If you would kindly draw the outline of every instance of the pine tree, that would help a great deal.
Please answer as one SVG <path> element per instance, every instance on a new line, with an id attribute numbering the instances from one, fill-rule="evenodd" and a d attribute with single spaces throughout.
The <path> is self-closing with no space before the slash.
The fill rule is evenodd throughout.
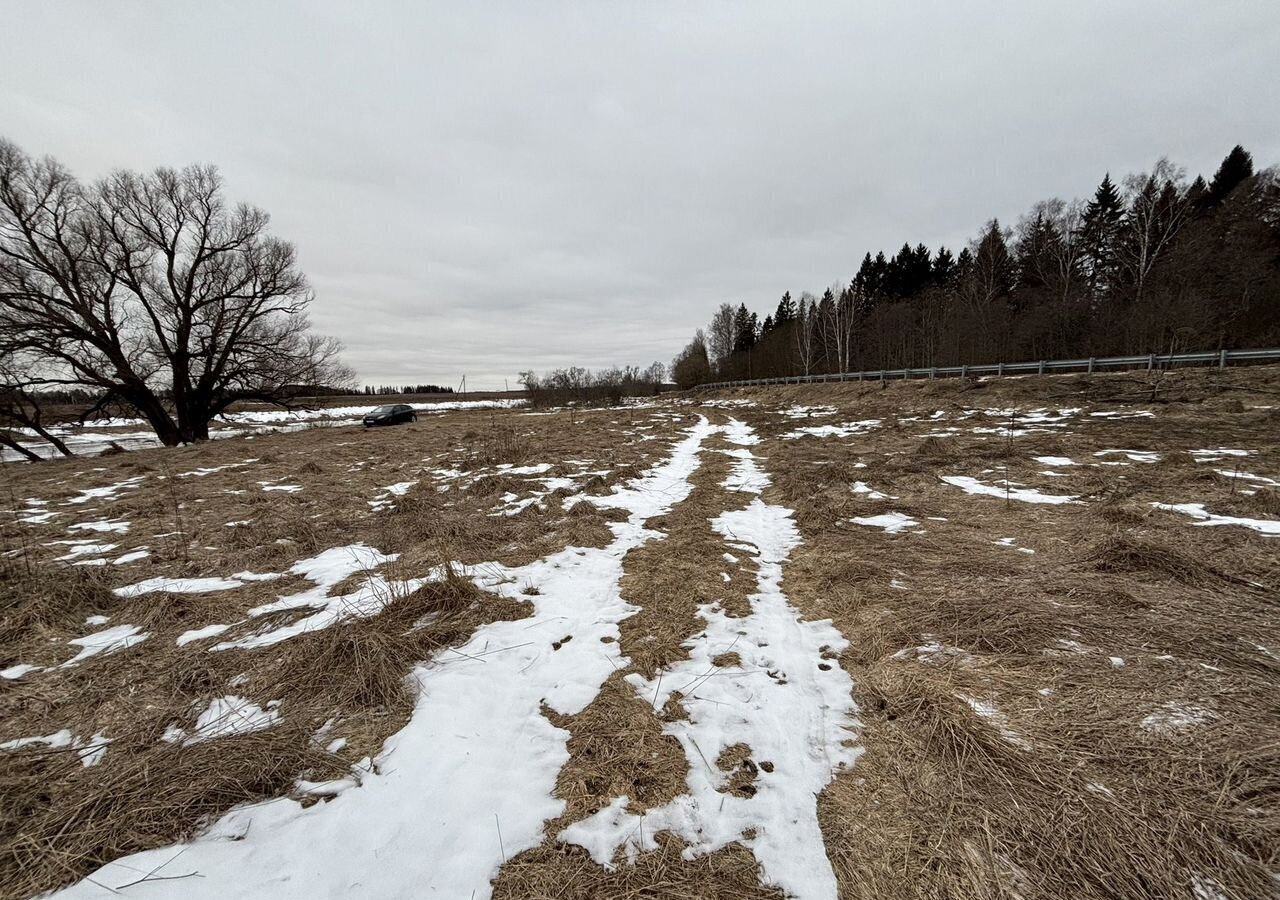
<path id="1" fill-rule="evenodd" d="M 757 321 L 754 314 L 749 312 L 744 304 L 740 304 L 734 315 L 734 324 L 735 336 L 733 352 L 744 352 L 749 350 L 754 346 L 756 337 Z"/>
<path id="2" fill-rule="evenodd" d="M 1082 252 L 1091 294 L 1096 300 L 1110 292 L 1115 286 L 1117 278 L 1117 256 L 1119 237 L 1125 210 L 1123 202 L 1108 173 L 1097 189 L 1093 199 L 1089 202 L 1081 219 L 1080 233 Z"/>
<path id="3" fill-rule="evenodd" d="M 1038 288 L 1046 286 L 1054 274 L 1056 254 L 1060 239 L 1054 224 L 1038 211 L 1035 218 L 1022 228 L 1022 233 L 1015 248 L 1019 274 L 1019 282 L 1023 287 Z"/>
<path id="4" fill-rule="evenodd" d="M 1220 203 L 1242 182 L 1254 174 L 1252 156 L 1240 145 L 1236 145 L 1224 159 L 1209 186 L 1208 193 L 1209 205 L 1214 206 Z"/>
<path id="5" fill-rule="evenodd" d="M 1203 176 L 1197 176 L 1188 189 L 1186 197 L 1188 204 L 1191 209 L 1199 211 L 1208 206 L 1208 186 Z"/>
<path id="6" fill-rule="evenodd" d="M 796 318 L 796 307 L 789 292 L 785 292 L 779 303 L 776 311 L 774 315 L 774 327 L 780 327 L 792 321 Z"/>
<path id="7" fill-rule="evenodd" d="M 932 264 L 931 279 L 935 284 L 946 285 L 950 283 L 955 274 L 956 262 L 950 251 L 941 246 Z"/>

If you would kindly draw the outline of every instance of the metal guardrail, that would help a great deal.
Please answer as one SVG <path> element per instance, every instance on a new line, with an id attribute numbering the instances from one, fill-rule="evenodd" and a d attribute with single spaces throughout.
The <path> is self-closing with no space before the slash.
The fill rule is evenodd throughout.
<path id="1" fill-rule="evenodd" d="M 699 386 L 700 390 L 753 386 L 860 381 L 879 381 L 899 379 L 979 376 L 983 375 L 1042 374 L 1065 371 L 1093 372 L 1114 369 L 1161 369 L 1179 365 L 1227 367 L 1232 364 L 1251 362 L 1280 362 L 1280 348 L 1266 349 L 1226 350 L 1171 354 L 1153 354 L 1118 357 L 1094 357 L 1078 359 L 940 367 L 898 369 L 740 380 L 710 383 Z"/>

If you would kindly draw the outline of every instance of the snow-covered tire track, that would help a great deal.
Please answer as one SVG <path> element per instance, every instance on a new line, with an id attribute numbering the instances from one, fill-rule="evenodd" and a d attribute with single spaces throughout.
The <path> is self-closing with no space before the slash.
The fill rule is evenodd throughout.
<path id="1" fill-rule="evenodd" d="M 723 430 L 728 440 L 743 449 L 734 451 L 735 467 L 724 488 L 758 495 L 745 508 L 724 513 L 711 523 L 733 547 L 753 553 L 757 567 L 757 591 L 750 597 L 751 615 L 731 618 L 713 604 L 699 610 L 707 626 L 692 643 L 689 657 L 650 680 L 634 674 L 627 678 L 653 707 L 661 710 L 676 691 L 689 717 L 665 726 L 683 747 L 688 761 L 687 792 L 665 806 L 640 816 L 628 811 L 628 798 L 620 797 L 594 815 L 561 831 L 560 840 L 584 847 L 599 864 L 610 866 L 620 846 L 632 860 L 638 852 L 657 849 L 656 833 L 671 830 L 689 843 L 689 854 L 711 853 L 735 841 L 749 847 L 759 863 L 763 880 L 800 899 L 836 898 L 837 887 L 818 823 L 816 796 L 840 769 L 852 764 L 860 751 L 851 744 L 857 727 L 850 677 L 830 658 L 848 644 L 830 621 L 803 621 L 781 590 L 782 564 L 801 540 L 790 510 L 763 501 L 759 495 L 769 482 L 749 447 L 759 441 L 751 428 L 733 418 Z M 722 751 L 740 744 L 749 745 L 757 772 L 751 796 L 728 791 L 729 774 L 715 766 Z M 735 652 L 741 664 L 721 669 L 713 660 Z"/>
<path id="2" fill-rule="evenodd" d="M 544 823 L 562 813 L 565 804 L 553 794 L 558 773 L 568 757 L 568 732 L 553 726 L 541 712 L 543 704 L 561 714 L 573 715 L 589 705 L 610 673 L 626 664 L 618 648 L 619 622 L 637 610 L 620 597 L 625 554 L 660 535 L 644 524 L 688 497 L 704 439 L 719 430 L 702 418 L 675 447 L 669 459 L 608 496 L 587 498 L 597 505 L 628 511 L 627 521 L 611 524 L 615 539 L 605 548 L 569 548 L 524 567 L 489 565 L 470 570 L 483 587 L 531 603 L 532 617 L 484 625 L 465 644 L 414 670 L 420 696 L 409 724 L 387 741 L 377 772 L 330 803 L 305 808 L 289 798 L 232 811 L 192 842 L 140 853 L 109 864 L 56 896 L 71 898 L 116 896 L 116 889 L 150 874 L 141 890 L 147 897 L 212 898 L 438 897 L 483 900 L 491 895 L 490 881 L 507 858 L 542 843 Z"/>

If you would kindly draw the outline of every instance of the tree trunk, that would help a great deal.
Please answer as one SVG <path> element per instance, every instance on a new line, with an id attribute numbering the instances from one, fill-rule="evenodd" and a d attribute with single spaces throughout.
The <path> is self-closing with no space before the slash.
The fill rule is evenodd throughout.
<path id="1" fill-rule="evenodd" d="M 0 445 L 4 446 L 25 457 L 30 461 L 36 462 L 43 461 L 43 457 L 23 446 L 7 434 L 0 434 Z"/>

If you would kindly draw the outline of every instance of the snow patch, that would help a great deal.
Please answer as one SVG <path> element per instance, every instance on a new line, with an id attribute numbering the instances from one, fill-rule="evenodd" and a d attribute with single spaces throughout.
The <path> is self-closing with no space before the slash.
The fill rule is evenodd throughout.
<path id="1" fill-rule="evenodd" d="M 1154 502 L 1151 506 L 1161 509 L 1179 512 L 1200 520 L 1196 522 L 1196 526 L 1213 526 L 1236 525 L 1254 530 L 1269 536 L 1280 536 L 1280 520 L 1249 518 L 1219 515 L 1208 512 L 1202 504 L 1193 503 L 1173 504 Z"/>
<path id="2" fill-rule="evenodd" d="M 141 643 L 150 637 L 150 633 L 142 632 L 139 625 L 120 625 L 79 638 L 73 639 L 67 643 L 81 648 L 77 656 L 63 663 L 60 668 L 74 666 L 87 659 L 100 654 L 117 652 Z"/>
<path id="3" fill-rule="evenodd" d="M 1200 705 L 1178 701 L 1169 701 L 1143 718 L 1140 724 L 1144 731 L 1164 736 L 1172 736 L 1189 729 L 1206 724 L 1217 716 L 1209 708 Z"/>
<path id="4" fill-rule="evenodd" d="M 781 591 L 782 564 L 800 540 L 790 510 L 755 499 L 745 509 L 727 512 L 713 521 L 713 527 L 736 544 L 749 546 L 757 565 L 757 592 L 750 597 L 751 615 L 734 619 L 710 603 L 698 610 L 707 627 L 691 644 L 690 656 L 649 680 L 637 674 L 626 677 L 648 704 L 660 710 L 678 690 L 689 718 L 668 722 L 663 731 L 679 740 L 689 762 L 685 794 L 640 816 L 628 811 L 629 799 L 621 796 L 592 817 L 569 826 L 559 835 L 562 841 L 583 846 L 597 863 L 611 868 L 617 848 L 624 847 L 628 860 L 656 847 L 655 833 L 673 831 L 690 844 L 685 855 L 708 854 L 736 841 L 748 847 L 759 861 L 763 880 L 799 898 L 836 897 L 836 885 L 817 822 L 815 797 L 839 769 L 852 764 L 860 752 L 849 745 L 857 725 L 848 674 L 830 659 L 848 645 L 830 621 L 804 622 Z M 729 775 L 711 766 L 725 748 L 741 743 L 749 746 L 756 765 L 754 794 L 746 798 L 724 791 Z M 723 671 L 712 660 L 731 650 L 741 658 L 741 671 Z"/>
<path id="5" fill-rule="evenodd" d="M 849 521 L 863 526 L 880 528 L 887 533 L 895 534 L 918 525 L 920 523 L 909 515 L 899 512 L 890 512 L 867 517 L 854 517 Z"/>
<path id="6" fill-rule="evenodd" d="M 1006 486 L 985 484 L 969 476 L 942 476 L 941 480 L 970 494 L 982 495 L 1031 503 L 1046 504 L 1064 504 L 1081 502 L 1073 495 L 1046 495 L 1034 489 L 1021 487 L 1011 482 L 1006 482 Z"/>
<path id="7" fill-rule="evenodd" d="M 265 730 L 279 723 L 278 701 L 269 702 L 265 709 L 243 697 L 231 695 L 210 700 L 206 708 L 199 714 L 194 728 L 190 733 L 175 725 L 169 725 L 161 740 L 189 745 L 215 739 Z"/>
<path id="8" fill-rule="evenodd" d="M 880 426 L 882 421 L 878 419 L 870 419 L 844 423 L 802 427 L 783 435 L 783 439 L 796 439 L 809 436 L 818 437 L 847 437 L 866 433 Z"/>

